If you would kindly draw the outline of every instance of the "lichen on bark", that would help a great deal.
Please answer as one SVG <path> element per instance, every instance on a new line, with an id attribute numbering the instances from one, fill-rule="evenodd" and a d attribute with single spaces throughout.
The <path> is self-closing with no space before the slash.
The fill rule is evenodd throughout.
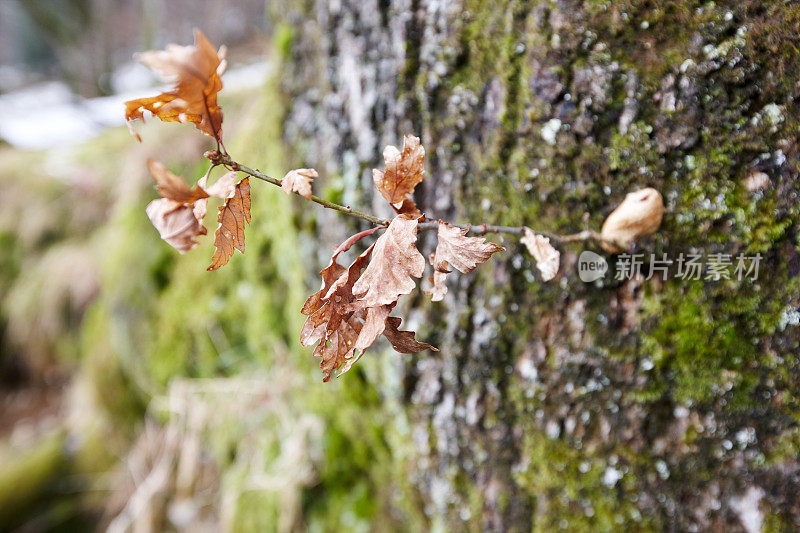
<path id="1" fill-rule="evenodd" d="M 369 184 L 383 145 L 397 144 L 404 133 L 420 134 L 428 155 L 427 176 L 417 203 L 433 218 L 533 226 L 566 232 L 595 228 L 630 189 L 653 185 L 664 195 L 668 210 L 659 234 L 640 243 L 639 252 L 676 257 L 681 252 L 762 254 L 758 281 L 635 280 L 586 285 L 575 276 L 576 247 L 565 250 L 561 278 L 543 285 L 517 242 L 507 241 L 505 257 L 457 281 L 441 305 L 414 300 L 412 318 L 442 351 L 405 359 L 399 375 L 367 369 L 365 387 L 394 407 L 370 406 L 381 432 L 403 431 L 409 439 L 387 439 L 386 465 L 364 476 L 402 475 L 375 511 L 454 529 L 569 530 L 744 528 L 747 511 L 773 529 L 800 527 L 800 504 L 793 488 L 798 470 L 798 271 L 798 98 L 800 8 L 789 2 L 739 2 L 555 1 L 437 2 L 422 0 L 367 2 L 345 0 L 286 10 L 302 21 L 289 45 L 284 90 L 289 106 L 284 134 L 299 164 L 313 166 L 339 178 L 344 198 L 381 207 Z M 322 212 L 315 221 L 324 238 L 334 243 L 341 237 Z M 753 173 L 767 175 L 754 190 Z"/>

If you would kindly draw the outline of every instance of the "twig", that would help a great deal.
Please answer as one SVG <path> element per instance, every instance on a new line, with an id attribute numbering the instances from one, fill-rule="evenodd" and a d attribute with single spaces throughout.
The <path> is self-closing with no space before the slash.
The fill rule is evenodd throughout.
<path id="1" fill-rule="evenodd" d="M 221 154 L 217 151 L 206 152 L 205 156 L 210 159 L 213 163 L 222 165 L 232 170 L 243 172 L 253 177 L 267 182 L 280 187 L 281 181 L 270 176 L 264 174 L 257 170 L 252 169 L 235 161 L 227 154 Z M 390 221 L 354 210 L 349 206 L 345 206 L 328 201 L 313 195 L 308 199 L 324 207 L 363 219 L 377 226 L 388 226 Z"/>
<path id="2" fill-rule="evenodd" d="M 600 244 L 605 243 L 617 248 L 624 249 L 628 248 L 622 243 L 603 238 L 598 232 L 591 230 L 586 230 L 575 234 L 562 235 L 541 231 L 534 232 L 548 238 L 555 244 L 565 244 L 579 242 L 594 242 Z M 253 177 L 280 187 L 282 181 L 234 161 L 228 154 L 224 154 L 217 151 L 210 151 L 203 154 L 215 165 L 222 165 L 232 170 L 243 172 Z M 378 227 L 386 227 L 392 221 L 357 211 L 348 206 L 337 204 L 312 195 L 309 199 L 318 204 L 330 209 L 365 220 Z M 454 226 L 464 229 L 468 229 L 471 234 L 484 235 L 489 233 L 500 234 L 525 235 L 526 226 L 514 227 L 483 224 L 479 225 L 463 224 Z M 421 231 L 438 229 L 438 221 L 429 221 L 418 224 L 417 229 Z"/>

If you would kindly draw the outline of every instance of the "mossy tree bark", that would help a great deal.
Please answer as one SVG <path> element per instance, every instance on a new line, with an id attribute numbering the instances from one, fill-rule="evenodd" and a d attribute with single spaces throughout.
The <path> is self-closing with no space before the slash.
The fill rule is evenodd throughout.
<path id="1" fill-rule="evenodd" d="M 411 301 L 412 322 L 421 325 L 420 336 L 442 350 L 406 359 L 399 376 L 368 375 L 369 387 L 401 402 L 410 440 L 389 446 L 398 473 L 384 505 L 388 512 L 451 528 L 609 530 L 627 527 L 674 530 L 743 530 L 762 524 L 774 529 L 800 527 L 798 403 L 799 393 L 798 276 L 798 95 L 800 91 L 800 8 L 794 2 L 508 1 L 340 0 L 284 10 L 297 30 L 288 49 L 285 90 L 289 107 L 285 135 L 300 164 L 317 167 L 328 180 L 328 194 L 390 214 L 371 187 L 370 168 L 379 166 L 383 145 L 400 143 L 403 133 L 420 134 L 427 151 L 426 179 L 416 198 L 430 218 L 534 227 L 565 233 L 595 228 L 628 191 L 650 185 L 663 192 L 668 211 L 659 234 L 640 243 L 638 252 L 674 258 L 688 252 L 762 255 L 758 280 L 630 280 L 583 284 L 574 268 L 579 246 L 565 249 L 560 278 L 545 285 L 516 241 L 505 241 L 508 251 L 474 275 L 458 277 L 443 304 L 430 304 L 422 295 Z M 322 213 L 316 230 L 332 245 L 343 236 L 333 214 Z"/>

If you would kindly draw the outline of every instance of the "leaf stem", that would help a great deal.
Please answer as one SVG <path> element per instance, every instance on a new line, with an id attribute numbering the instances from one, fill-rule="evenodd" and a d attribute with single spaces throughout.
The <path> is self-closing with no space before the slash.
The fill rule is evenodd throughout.
<path id="1" fill-rule="evenodd" d="M 548 238 L 555 244 L 565 244 L 579 242 L 607 243 L 617 248 L 626 249 L 626 245 L 604 238 L 597 232 L 590 229 L 573 234 L 561 235 L 543 231 L 534 232 Z M 253 177 L 280 187 L 282 181 L 234 161 L 228 154 L 217 151 L 209 151 L 204 154 L 212 163 L 222 165 L 234 171 L 240 171 Z M 312 195 L 310 201 L 345 214 L 360 218 L 378 227 L 388 226 L 392 221 L 354 210 L 350 207 L 331 202 Z M 517 227 L 483 224 L 479 225 L 461 224 L 456 226 L 477 235 L 484 235 L 489 233 L 500 234 L 525 235 L 526 226 Z M 416 228 L 420 231 L 433 230 L 438 229 L 438 221 L 421 222 Z"/>

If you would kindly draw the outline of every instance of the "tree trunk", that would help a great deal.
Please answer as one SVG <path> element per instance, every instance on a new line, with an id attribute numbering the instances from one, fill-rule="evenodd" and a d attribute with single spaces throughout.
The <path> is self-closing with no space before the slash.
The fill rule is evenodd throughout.
<path id="1" fill-rule="evenodd" d="M 662 192 L 668 212 L 658 233 L 636 244 L 647 268 L 653 254 L 676 261 L 681 254 L 730 254 L 732 279 L 678 279 L 674 264 L 668 279 L 615 279 L 615 257 L 607 255 L 611 271 L 597 283 L 581 282 L 575 263 L 581 245 L 563 247 L 561 272 L 555 280 L 543 284 L 530 257 L 514 238 L 502 240 L 507 250 L 471 275 L 451 275 L 446 301 L 434 305 L 421 295 L 411 297 L 406 313 L 421 338 L 442 349 L 407 358 L 397 374 L 369 374 L 370 384 L 385 398 L 400 401 L 409 439 L 388 444 L 396 471 L 407 477 L 384 502 L 387 513 L 450 529 L 596 531 L 630 529 L 747 531 L 800 528 L 798 401 L 798 305 L 798 104 L 800 65 L 800 8 L 793 2 L 522 1 L 342 0 L 284 9 L 282 16 L 296 27 L 285 66 L 284 88 L 289 104 L 285 135 L 299 163 L 321 170 L 320 185 L 342 183 L 344 201 L 390 214 L 372 187 L 371 168 L 380 168 L 382 147 L 401 144 L 403 133 L 419 134 L 426 149 L 426 178 L 415 197 L 429 219 L 532 227 L 562 233 L 599 228 L 604 218 L 631 191 L 651 185 Z M 737 278 L 733 271 L 739 254 L 761 257 L 757 280 Z M 322 218 L 318 231 L 332 244 L 343 236 L 341 218 Z M 423 254 L 431 252 L 431 234 L 420 238 Z"/>

